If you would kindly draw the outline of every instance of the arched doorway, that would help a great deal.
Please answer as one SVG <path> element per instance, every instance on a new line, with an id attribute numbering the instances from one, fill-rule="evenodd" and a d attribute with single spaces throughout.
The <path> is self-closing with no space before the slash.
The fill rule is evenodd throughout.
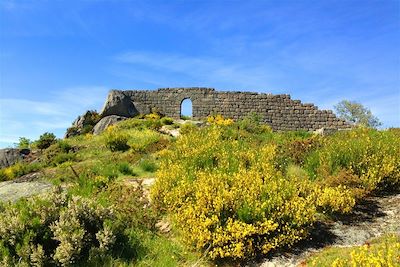
<path id="1" fill-rule="evenodd" d="M 193 115 L 192 101 L 188 98 L 184 98 L 181 103 L 180 114 L 180 118 L 183 119 L 191 119 Z"/>

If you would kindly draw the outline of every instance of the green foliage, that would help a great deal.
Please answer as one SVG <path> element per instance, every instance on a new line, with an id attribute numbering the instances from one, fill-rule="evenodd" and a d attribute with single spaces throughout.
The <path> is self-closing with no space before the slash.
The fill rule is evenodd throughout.
<path id="1" fill-rule="evenodd" d="M 45 149 L 56 142 L 56 137 L 53 133 L 49 133 L 47 132 L 43 134 L 42 134 L 37 141 L 37 148 L 41 149 Z"/>
<path id="2" fill-rule="evenodd" d="M 347 170 L 349 174 L 359 177 L 357 185 L 355 187 L 364 189 L 367 192 L 386 189 L 390 188 L 396 190 L 400 190 L 400 144 L 398 141 L 400 137 L 398 133 L 390 131 L 378 131 L 370 129 L 358 129 L 350 131 L 340 132 L 332 136 L 325 138 L 320 147 L 308 156 L 306 160 L 305 167 L 308 171 L 313 179 L 318 179 L 323 180 L 328 177 L 337 175 L 340 171 Z M 358 180 L 353 178 L 352 180 Z"/>
<path id="3" fill-rule="evenodd" d="M 43 156 L 44 161 L 47 165 L 52 166 L 56 166 L 62 163 L 69 161 L 73 161 L 76 159 L 76 155 L 73 151 L 72 147 L 67 141 L 63 140 L 58 140 L 57 142 L 51 145 L 44 151 Z"/>
<path id="4" fill-rule="evenodd" d="M 129 163 L 125 162 L 121 162 L 117 164 L 118 168 L 118 171 L 123 174 L 126 175 L 130 175 L 134 176 L 136 175 L 134 171 L 132 169 Z"/>
<path id="5" fill-rule="evenodd" d="M 67 128 L 66 135 L 68 137 L 70 137 L 79 135 L 80 131 L 77 127 L 72 126 L 72 127 Z"/>
<path id="6" fill-rule="evenodd" d="M 101 207 L 90 200 L 77 197 L 68 198 L 59 189 L 45 199 L 22 200 L 15 204 L 9 204 L 5 206 L 0 217 L 0 234 L 2 259 L 14 264 L 21 262 L 34 265 L 51 264 L 57 263 L 63 266 L 67 266 L 84 258 L 90 250 L 96 249 L 105 253 L 111 249 L 116 238 L 106 221 L 113 218 L 111 209 Z"/>
<path id="7" fill-rule="evenodd" d="M 156 183 L 152 188 L 153 203 L 159 209 L 172 215 L 190 243 L 200 249 L 207 250 L 211 259 L 228 258 L 239 259 L 254 256 L 259 253 L 267 253 L 274 249 L 291 245 L 307 236 L 307 231 L 314 221 L 317 211 L 342 212 L 349 212 L 354 205 L 354 200 L 349 191 L 342 187 L 324 187 L 301 176 L 283 176 L 281 172 L 275 168 L 276 146 L 268 143 L 255 144 L 251 136 L 235 139 L 237 133 L 231 133 L 232 130 L 243 131 L 233 126 L 215 126 L 188 133 L 177 140 L 176 147 L 166 154 L 157 173 Z"/>
<path id="8" fill-rule="evenodd" d="M 185 115 L 181 115 L 181 119 L 184 120 L 191 120 L 192 118 L 192 117 Z"/>
<path id="9" fill-rule="evenodd" d="M 359 103 L 354 101 L 343 100 L 334 107 L 340 118 L 353 123 L 357 125 L 368 127 L 375 128 L 381 125 L 381 123 L 377 117 L 373 115 L 370 110 Z"/>
<path id="10" fill-rule="evenodd" d="M 157 219 L 151 210 L 145 208 L 148 204 L 148 200 L 142 197 L 144 188 L 128 186 L 124 184 L 108 183 L 106 188 L 89 198 L 68 195 L 59 188 L 47 196 L 39 197 L 28 200 L 21 200 L 14 204 L 6 204 L 0 207 L 0 257 L 2 266 L 13 266 L 20 264 L 39 266 L 59 265 L 63 266 L 92 264 L 97 265 L 105 262 L 127 264 L 139 256 L 144 257 L 143 252 L 147 250 L 142 243 L 153 238 L 151 232 Z M 152 246 L 157 247 L 156 242 Z"/>
<path id="11" fill-rule="evenodd" d="M 121 133 L 115 130 L 111 127 L 108 127 L 108 128 L 104 135 L 105 144 L 107 148 L 114 152 L 117 151 L 124 151 L 129 149 L 128 140 L 129 136 L 126 134 Z"/>
<path id="12" fill-rule="evenodd" d="M 162 119 L 161 117 L 161 123 L 164 125 L 172 125 L 174 122 L 172 118 L 167 117 L 163 117 Z"/>
<path id="13" fill-rule="evenodd" d="M 148 172 L 155 172 L 157 168 L 157 166 L 155 162 L 149 159 L 144 159 L 140 161 L 139 166 L 143 171 Z"/>
<path id="14" fill-rule="evenodd" d="M 150 130 L 146 129 L 141 131 L 135 130 L 133 130 L 129 132 L 130 135 L 128 145 L 129 143 L 129 145 L 133 151 L 142 153 L 147 151 L 151 146 L 157 143 L 161 140 L 160 138 L 160 134 L 152 130 Z"/>
<path id="15" fill-rule="evenodd" d="M 57 197 L 63 204 L 47 197 L 21 201 L 15 204 L 0 204 L 0 230 L 7 238 L 0 237 L 0 265 L 67 265 L 70 259 L 72 265 L 83 266 L 182 266 L 191 265 L 204 253 L 214 259 L 242 259 L 252 257 L 291 245 L 306 237 L 315 220 L 323 218 L 335 219 L 336 213 L 348 213 L 358 200 L 377 190 L 400 189 L 399 130 L 378 131 L 364 128 L 319 137 L 307 132 L 272 132 L 256 115 L 236 122 L 217 115 L 212 118 L 211 126 L 198 127 L 188 123 L 181 127 L 182 135 L 176 139 L 163 136 L 156 131 L 162 125 L 168 125 L 171 121 L 156 114 L 149 114 L 140 118 L 127 119 L 111 127 L 100 135 L 85 134 L 56 142 L 41 152 L 39 165 L 22 163 L 0 170 L 0 180 L 8 180 L 37 169 L 48 168 L 42 172 L 57 183 L 67 182 L 68 194 L 58 193 Z M 158 233 L 155 225 L 160 215 L 172 221 L 172 230 L 166 236 Z M 153 200 L 150 206 L 146 188 L 134 178 L 154 177 L 155 171 L 157 179 L 151 190 Z M 197 249 L 197 256 L 180 245 L 180 238 Z M 113 211 L 111 215 L 101 213 L 101 210 Z M 124 148 L 118 149 L 120 143 Z"/>
<path id="16" fill-rule="evenodd" d="M 262 118 L 259 114 L 255 113 L 251 113 L 250 115 L 243 119 L 238 121 L 237 124 L 240 129 L 253 134 L 258 134 L 267 133 L 272 131 L 271 128 L 262 122 Z"/>
<path id="17" fill-rule="evenodd" d="M 30 139 L 24 137 L 20 137 L 17 146 L 20 149 L 26 149 L 30 148 L 30 144 L 32 143 Z"/>
<path id="18" fill-rule="evenodd" d="M 180 134 L 184 135 L 196 130 L 197 128 L 197 126 L 195 124 L 191 123 L 184 123 L 180 128 Z"/>
<path id="19" fill-rule="evenodd" d="M 13 165 L 6 168 L 0 169 L 0 181 L 5 181 L 14 179 L 22 176 L 26 174 L 40 170 L 43 167 L 42 164 L 37 162 L 35 163 L 17 162 L 17 163 Z"/>

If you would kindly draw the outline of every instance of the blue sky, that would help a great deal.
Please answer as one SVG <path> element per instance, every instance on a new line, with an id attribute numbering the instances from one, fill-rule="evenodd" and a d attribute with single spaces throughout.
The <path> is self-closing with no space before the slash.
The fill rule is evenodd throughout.
<path id="1" fill-rule="evenodd" d="M 0 146 L 5 146 L 17 141 L 21 135 L 36 140 L 43 131 L 55 132 L 60 138 L 75 118 L 89 108 L 100 110 L 109 89 L 155 89 L 159 87 L 212 87 L 222 90 L 236 90 L 291 94 L 292 98 L 314 103 L 322 109 L 332 109 L 334 104 L 344 99 L 358 101 L 371 109 L 380 119 L 385 127 L 400 126 L 400 1 L 343 1 L 277 1 L 62 1 L 20 1 L 0 0 Z"/>

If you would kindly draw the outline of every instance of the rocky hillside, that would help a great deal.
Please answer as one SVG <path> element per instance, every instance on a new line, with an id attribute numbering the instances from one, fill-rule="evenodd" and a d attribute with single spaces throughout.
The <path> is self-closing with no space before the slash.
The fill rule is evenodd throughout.
<path id="1" fill-rule="evenodd" d="M 2 150 L 1 155 L 0 187 L 0 266 L 15 266 L 19 264 L 41 266 L 75 265 L 82 266 L 272 266 L 330 266 L 335 263 L 344 266 L 364 266 L 365 262 L 376 260 L 385 265 L 399 266 L 399 234 L 400 150 L 398 130 L 380 131 L 369 129 L 355 129 L 326 136 L 305 132 L 274 132 L 254 116 L 236 122 L 219 116 L 210 117 L 205 121 L 194 121 L 175 120 L 155 114 L 130 118 L 111 116 L 100 117 L 95 111 L 88 111 L 77 119 L 62 140 L 58 140 L 51 134 L 47 133 L 26 148 Z"/>

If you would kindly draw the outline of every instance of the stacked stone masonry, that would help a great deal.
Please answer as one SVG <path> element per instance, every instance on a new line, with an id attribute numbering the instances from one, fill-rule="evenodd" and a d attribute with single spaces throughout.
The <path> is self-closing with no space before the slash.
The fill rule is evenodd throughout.
<path id="1" fill-rule="evenodd" d="M 231 118 L 235 120 L 242 119 L 252 113 L 256 113 L 261 116 L 263 122 L 271 126 L 273 130 L 300 130 L 313 131 L 322 128 L 334 130 L 341 129 L 345 129 L 351 127 L 346 122 L 338 118 L 329 110 L 320 110 L 312 104 L 304 104 L 297 100 L 292 100 L 288 94 L 275 95 L 262 93 L 225 91 L 217 91 L 212 88 L 161 88 L 157 90 L 133 90 L 121 91 L 113 90 L 109 94 L 118 93 L 130 98 L 137 112 L 144 114 L 150 113 L 155 110 L 167 116 L 175 119 L 179 119 L 181 115 L 181 105 L 183 100 L 188 99 L 192 100 L 192 113 L 193 119 L 202 119 L 215 114 L 220 114 L 227 118 Z"/>

